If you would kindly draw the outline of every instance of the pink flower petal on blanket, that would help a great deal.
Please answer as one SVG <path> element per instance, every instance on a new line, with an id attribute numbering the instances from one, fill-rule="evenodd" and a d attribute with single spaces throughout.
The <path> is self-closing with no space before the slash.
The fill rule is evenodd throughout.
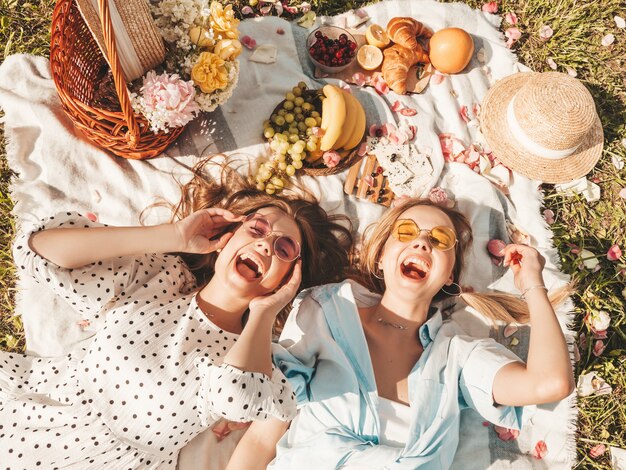
<path id="1" fill-rule="evenodd" d="M 243 7 L 241 11 L 242 15 L 249 15 L 253 14 L 253 9 L 248 5 L 247 5 Z"/>
<path id="2" fill-rule="evenodd" d="M 508 23 L 512 25 L 516 25 L 518 23 L 518 19 L 516 14 L 512 12 L 507 12 L 504 16 L 504 20 Z"/>
<path id="3" fill-rule="evenodd" d="M 368 83 L 367 77 L 362 73 L 360 72 L 356 72 L 358 73 L 353 74 L 352 79 L 353 83 L 361 87 Z"/>
<path id="4" fill-rule="evenodd" d="M 469 118 L 468 111 L 468 107 L 464 105 L 462 105 L 460 111 L 460 116 L 466 124 L 467 123 L 472 119 Z"/>
<path id="5" fill-rule="evenodd" d="M 486 421 L 483 421 L 482 424 L 483 427 L 488 427 L 490 426 L 490 422 Z"/>
<path id="6" fill-rule="evenodd" d="M 417 114 L 417 110 L 413 108 L 405 108 L 400 110 L 400 114 L 401 114 L 404 116 L 413 116 Z"/>
<path id="7" fill-rule="evenodd" d="M 606 346 L 602 340 L 596 340 L 593 347 L 593 352 L 594 356 L 599 357 L 601 356 L 604 351 L 606 347 Z"/>
<path id="8" fill-rule="evenodd" d="M 257 44 L 255 40 L 249 36 L 247 35 L 241 37 L 241 43 L 247 48 L 251 50 L 255 48 Z"/>
<path id="9" fill-rule="evenodd" d="M 397 112 L 404 108 L 404 105 L 398 100 L 396 100 L 393 104 L 391 108 L 391 109 L 393 112 Z"/>
<path id="10" fill-rule="evenodd" d="M 498 12 L 498 2 L 494 1 L 492 1 L 486 3 L 482 5 L 481 10 L 488 13 L 494 14 Z"/>
<path id="11" fill-rule="evenodd" d="M 382 74 L 377 73 L 370 79 L 370 83 L 375 89 L 378 93 L 382 95 L 386 95 L 389 91 L 389 88 L 382 76 Z"/>
<path id="12" fill-rule="evenodd" d="M 374 178 L 370 175 L 366 175 L 363 179 L 363 180 L 369 187 L 373 187 L 374 185 Z"/>
<path id="13" fill-rule="evenodd" d="M 603 444 L 599 444 L 597 445 L 592 447 L 589 452 L 589 456 L 594 459 L 596 459 L 605 453 L 607 449 L 605 445 Z"/>
<path id="14" fill-rule="evenodd" d="M 607 339 L 608 335 L 607 330 L 602 330 L 604 331 L 594 331 L 593 334 L 594 339 L 603 339 L 601 340 Z"/>
<path id="15" fill-rule="evenodd" d="M 351 93 L 351 89 L 349 85 L 349 84 L 342 80 L 340 80 L 338 84 L 339 88 L 349 93 Z"/>
<path id="16" fill-rule="evenodd" d="M 481 109 L 481 105 L 478 103 L 474 103 L 472 107 L 472 112 L 475 118 L 476 119 L 478 119 L 480 117 Z"/>
<path id="17" fill-rule="evenodd" d="M 516 325 L 510 324 L 504 328 L 504 329 L 503 333 L 505 338 L 508 338 L 514 334 L 518 331 L 518 327 Z"/>
<path id="18" fill-rule="evenodd" d="M 409 138 L 408 134 L 402 131 L 398 130 L 393 132 L 389 134 L 389 138 L 390 142 L 394 145 L 401 145 L 405 143 Z"/>
<path id="19" fill-rule="evenodd" d="M 90 326 L 90 321 L 86 319 L 80 320 L 82 321 L 77 322 L 77 325 L 83 329 L 84 329 Z"/>
<path id="20" fill-rule="evenodd" d="M 388 135 L 397 130 L 396 126 L 394 124 L 390 123 L 386 123 L 382 126 L 384 135 Z"/>
<path id="21" fill-rule="evenodd" d="M 546 41 L 552 37 L 554 32 L 553 31 L 551 27 L 547 25 L 543 25 L 540 29 L 539 32 L 539 36 L 542 40 Z"/>
<path id="22" fill-rule="evenodd" d="M 501 240 L 497 239 L 493 239 L 488 242 L 487 247 L 488 252 L 491 256 L 500 258 L 504 256 L 503 251 L 506 246 L 505 242 Z"/>
<path id="23" fill-rule="evenodd" d="M 282 28 L 277 28 L 276 33 L 279 35 L 283 35 L 285 34 L 285 30 Z"/>
<path id="24" fill-rule="evenodd" d="M 441 84 L 445 79 L 445 75 L 439 73 L 435 73 L 437 74 L 432 75 L 430 81 L 432 84 L 437 85 Z"/>
<path id="25" fill-rule="evenodd" d="M 89 219 L 90 221 L 95 222 L 97 221 L 97 215 L 92 212 L 87 212 L 85 215 L 85 217 Z"/>
<path id="26" fill-rule="evenodd" d="M 536 444 L 532 454 L 536 459 L 542 459 L 547 455 L 548 451 L 547 445 L 546 445 L 545 441 L 541 440 L 536 443 Z"/>
<path id="27" fill-rule="evenodd" d="M 518 28 L 513 26 L 514 27 L 510 27 L 505 31 L 505 35 L 507 38 L 506 47 L 511 48 L 514 43 L 518 41 L 521 37 L 521 32 Z"/>
<path id="28" fill-rule="evenodd" d="M 518 437 L 520 432 L 518 430 L 506 428 L 494 425 L 494 429 L 497 434 L 499 439 L 503 441 L 509 441 L 514 440 Z"/>
<path id="29" fill-rule="evenodd" d="M 607 259 L 611 261 L 617 261 L 621 258 L 623 253 L 619 246 L 620 245 L 614 244 L 616 245 L 611 246 L 607 252 Z"/>
<path id="30" fill-rule="evenodd" d="M 369 147 L 366 142 L 363 142 L 359 147 L 358 151 L 357 152 L 358 156 L 364 157 L 369 151 Z"/>
<path id="31" fill-rule="evenodd" d="M 411 140 L 415 138 L 417 130 L 417 127 L 414 125 L 409 125 L 409 129 L 411 133 L 410 137 L 409 135 L 409 140 Z"/>

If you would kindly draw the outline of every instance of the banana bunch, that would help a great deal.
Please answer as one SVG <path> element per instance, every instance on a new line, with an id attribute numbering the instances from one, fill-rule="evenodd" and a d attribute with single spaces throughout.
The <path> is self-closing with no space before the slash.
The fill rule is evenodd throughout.
<path id="1" fill-rule="evenodd" d="M 353 149 L 360 143 L 365 131 L 366 123 L 365 111 L 360 103 L 352 94 L 332 85 L 326 85 L 323 89 L 323 93 L 325 97 L 322 103 L 322 121 L 320 126 L 324 133 L 320 141 L 320 151 L 323 152 L 333 149 L 338 151 L 342 149 L 346 151 Z"/>

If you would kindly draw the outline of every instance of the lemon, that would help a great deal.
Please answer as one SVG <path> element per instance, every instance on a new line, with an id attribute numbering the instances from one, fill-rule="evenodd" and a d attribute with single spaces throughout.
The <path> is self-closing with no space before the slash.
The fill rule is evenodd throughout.
<path id="1" fill-rule="evenodd" d="M 357 60 L 360 66 L 364 69 L 369 71 L 374 70 L 380 66 L 383 60 L 383 56 L 382 52 L 378 47 L 371 45 L 362 45 L 357 54 Z"/>
<path id="2" fill-rule="evenodd" d="M 365 34 L 367 43 L 378 48 L 382 49 L 388 46 L 390 42 L 390 40 L 385 30 L 381 26 L 376 24 L 371 24 L 367 29 Z"/>

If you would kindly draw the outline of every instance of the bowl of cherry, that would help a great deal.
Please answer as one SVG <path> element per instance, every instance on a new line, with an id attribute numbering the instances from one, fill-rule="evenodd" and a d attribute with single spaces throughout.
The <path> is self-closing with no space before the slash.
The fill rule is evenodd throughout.
<path id="1" fill-rule="evenodd" d="M 321 26 L 310 34 L 307 39 L 307 46 L 309 58 L 318 69 L 324 72 L 331 74 L 339 72 L 345 69 L 352 63 L 356 56 L 357 52 L 357 44 L 354 37 L 344 29 L 339 27 L 326 25 L 328 26 Z"/>

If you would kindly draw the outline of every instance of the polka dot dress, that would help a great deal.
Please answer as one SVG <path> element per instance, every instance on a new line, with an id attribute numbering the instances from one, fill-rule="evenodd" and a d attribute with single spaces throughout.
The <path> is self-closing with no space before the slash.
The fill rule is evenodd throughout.
<path id="1" fill-rule="evenodd" d="M 205 316 L 196 303 L 191 277 L 179 257 L 167 255 L 148 255 L 138 258 L 116 258 L 72 270 L 60 268 L 28 249 L 28 233 L 17 238 L 14 248 L 15 261 L 22 275 L 30 275 L 65 299 L 95 330 L 95 334 L 66 357 L 44 358 L 0 352 L 0 439 L 3 455 L 0 468 L 21 469 L 31 468 L 120 469 L 175 469 L 178 451 L 194 437 L 223 418 L 235 421 L 275 418 L 287 420 L 295 416 L 295 399 L 281 371 L 274 369 L 271 379 L 263 374 L 245 372 L 221 363 L 224 356 L 237 339 L 237 335 L 221 330 Z M 75 214 L 70 213 L 48 219 L 41 228 L 99 225 Z"/>

